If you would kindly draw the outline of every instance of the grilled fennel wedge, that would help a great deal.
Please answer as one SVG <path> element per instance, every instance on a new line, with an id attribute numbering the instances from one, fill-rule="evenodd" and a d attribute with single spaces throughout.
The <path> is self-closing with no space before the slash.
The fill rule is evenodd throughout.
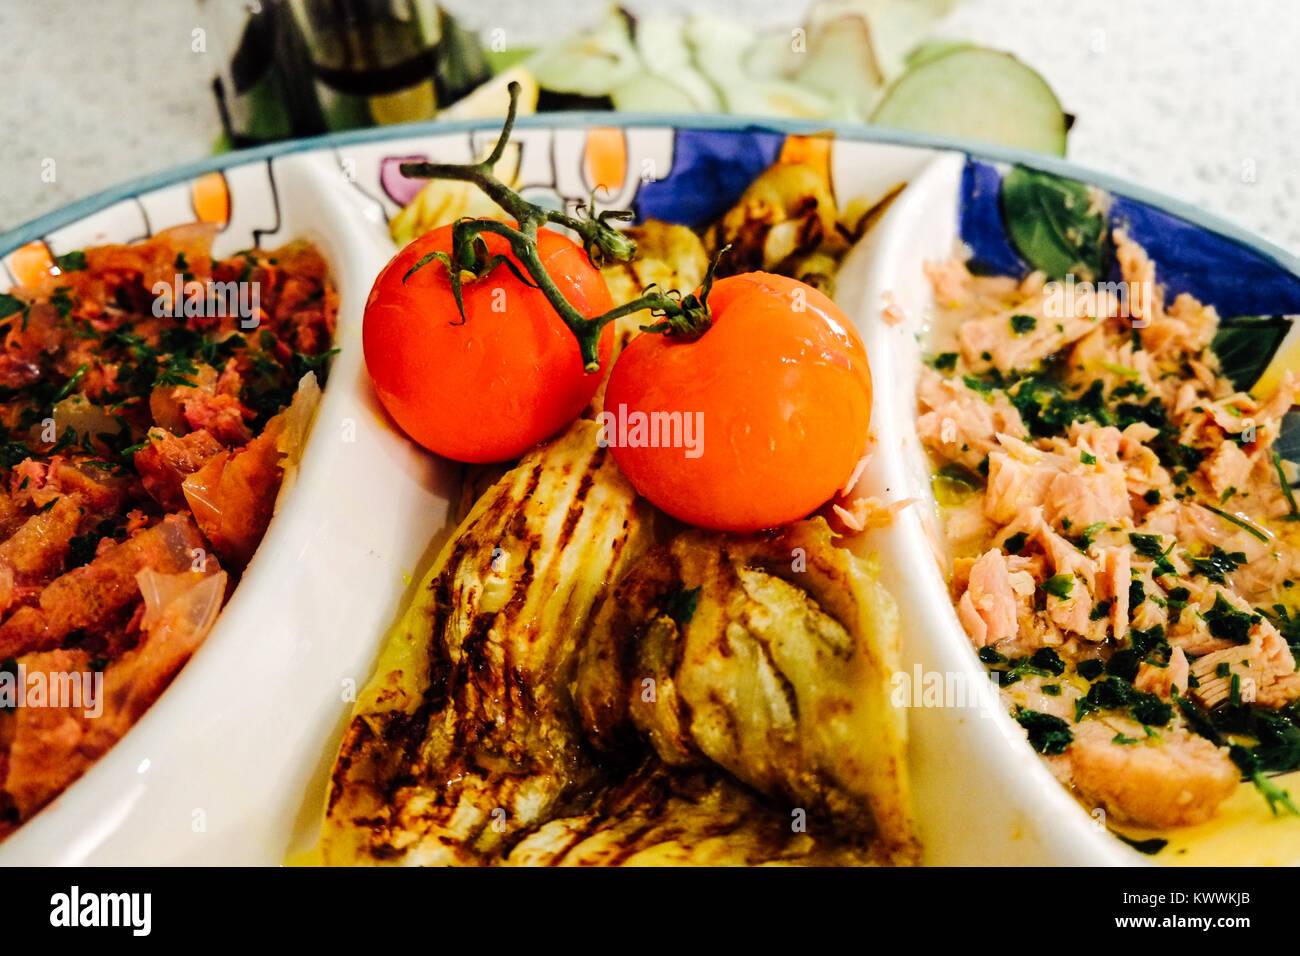
<path id="1" fill-rule="evenodd" d="M 586 813 L 551 821 L 527 836 L 512 849 L 505 863 L 510 866 L 632 866 L 877 865 L 893 861 L 880 845 L 861 834 L 834 833 L 814 823 L 804 829 L 796 828 L 792 811 L 764 799 L 717 768 L 670 768 L 651 755 L 640 768 L 599 792 Z"/>
<path id="2" fill-rule="evenodd" d="M 569 685 L 590 614 L 606 588 L 648 544 L 649 511 L 597 442 L 597 425 L 580 420 L 561 436 L 529 453 L 478 500 L 438 557 L 382 654 L 375 676 L 359 696 L 333 771 L 322 837 L 324 860 L 332 864 L 386 863 L 471 865 L 491 861 L 522 833 L 562 813 L 596 775 L 570 701 Z"/>
<path id="3" fill-rule="evenodd" d="M 824 519 L 814 517 L 768 533 L 738 536 L 690 530 L 640 558 L 600 606 L 579 662 L 574 697 L 593 745 L 613 753 L 627 748 L 633 737 L 645 737 L 664 763 L 691 768 L 716 764 L 750 787 L 784 804 L 830 819 L 840 833 L 873 835 L 891 860 L 910 863 L 917 856 L 906 759 L 904 713 L 889 700 L 890 676 L 899 668 L 897 609 L 868 562 L 835 545 Z"/>

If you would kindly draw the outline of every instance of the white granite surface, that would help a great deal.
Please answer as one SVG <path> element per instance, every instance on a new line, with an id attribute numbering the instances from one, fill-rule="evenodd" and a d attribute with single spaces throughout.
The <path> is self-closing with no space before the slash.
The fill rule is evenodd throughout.
<path id="1" fill-rule="evenodd" d="M 939 31 L 1011 51 L 1042 72 L 1078 119 L 1069 143 L 1071 159 L 1132 179 L 1227 216 L 1300 254 L 1300 55 L 1300 3 L 1285 0 L 963 0 Z M 210 150 L 220 130 L 209 87 L 217 53 L 191 51 L 191 31 L 209 19 L 198 0 L 0 0 L 0 61 L 9 65 L 0 110 L 0 230 L 123 180 L 202 156 Z M 597 17 L 606 4 L 597 0 L 448 0 L 447 6 L 474 27 L 506 29 L 508 42 L 528 43 Z M 634 11 L 684 11 L 709 7 L 758 25 L 784 24 L 797 16 L 798 0 L 629 0 Z M 42 180 L 50 159 L 54 160 L 54 182 Z"/>

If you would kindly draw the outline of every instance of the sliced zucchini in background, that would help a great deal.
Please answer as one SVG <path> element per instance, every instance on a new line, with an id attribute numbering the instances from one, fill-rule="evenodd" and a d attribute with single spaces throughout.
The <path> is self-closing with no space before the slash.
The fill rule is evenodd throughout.
<path id="1" fill-rule="evenodd" d="M 887 79 L 877 65 L 872 48 L 870 26 L 861 16 L 845 16 L 824 23 L 810 35 L 808 53 L 793 79 L 800 85 L 818 92 L 833 100 L 845 100 L 858 116 L 867 117 L 882 97 Z"/>
<path id="2" fill-rule="evenodd" d="M 526 66 L 544 91 L 595 98 L 608 96 L 614 89 L 644 74 L 644 67 L 633 43 L 628 18 L 615 8 L 589 30 L 563 42 L 542 49 L 526 62 Z"/>
<path id="3" fill-rule="evenodd" d="M 939 21 L 957 5 L 956 0 L 823 0 L 814 5 L 808 16 L 809 27 L 814 28 L 828 19 L 856 16 L 864 22 L 869 33 L 873 62 L 886 83 L 899 76 L 905 69 L 908 56 L 930 33 Z"/>
<path id="4" fill-rule="evenodd" d="M 752 32 L 733 20 L 715 15 L 696 15 L 686 24 L 684 36 L 691 49 L 696 67 L 710 81 L 728 112 L 742 114 L 772 115 L 803 118 L 825 118 L 851 120 L 856 116 L 842 103 L 836 103 L 817 92 L 781 78 L 755 77 L 747 72 L 745 64 L 746 53 L 752 40 Z"/>
<path id="5" fill-rule="evenodd" d="M 627 112 L 678 113 L 701 112 L 701 107 L 682 87 L 660 75 L 651 73 L 639 77 L 613 90 L 610 97 L 615 110 Z"/>
<path id="6" fill-rule="evenodd" d="M 1050 87 L 1037 72 L 1009 54 L 978 48 L 960 48 L 926 59 L 906 72 L 892 85 L 872 116 L 872 122 L 882 125 L 942 134 L 1058 155 L 1065 154 L 1067 124 L 1065 114 Z"/>
<path id="7" fill-rule="evenodd" d="M 616 110 L 668 112 L 673 111 L 717 111 L 720 106 L 718 95 L 709 81 L 694 65 L 682 21 L 661 17 L 636 20 L 633 32 L 633 43 L 646 69 L 646 74 L 616 88 L 611 94 Z"/>
<path id="8" fill-rule="evenodd" d="M 949 39 L 934 39 L 922 43 L 909 53 L 905 61 L 906 69 L 912 69 L 941 56 L 958 50 L 975 49 L 976 45 L 968 41 Z"/>

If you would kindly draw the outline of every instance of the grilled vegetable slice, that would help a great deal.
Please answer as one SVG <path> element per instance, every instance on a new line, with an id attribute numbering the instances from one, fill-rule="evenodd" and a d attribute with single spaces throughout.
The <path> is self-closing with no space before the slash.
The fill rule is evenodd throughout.
<path id="1" fill-rule="evenodd" d="M 847 837 L 793 829 L 790 809 L 772 805 L 715 768 L 682 770 L 668 767 L 651 757 L 641 769 L 602 792 L 590 809 L 581 814 L 552 821 L 523 839 L 512 850 L 505 864 L 515 866 L 637 866 L 868 865 L 886 862 L 878 847 Z"/>
<path id="2" fill-rule="evenodd" d="M 596 440 L 597 427 L 581 420 L 561 437 L 531 452 L 480 499 L 443 550 L 390 639 L 369 686 L 360 695 L 335 764 L 323 831 L 324 859 L 330 863 L 470 864 L 488 861 L 520 833 L 557 815 L 592 777 L 594 769 L 584 750 L 568 687 L 589 616 L 605 589 L 646 546 L 647 512 Z"/>
<path id="3" fill-rule="evenodd" d="M 886 851 L 903 861 L 916 854 L 906 761 L 904 714 L 889 702 L 889 683 L 899 664 L 896 607 L 868 564 L 834 545 L 825 521 L 813 518 L 772 533 L 735 537 L 690 530 L 644 556 L 606 597 L 581 655 L 574 697 L 594 745 L 613 752 L 624 750 L 643 734 L 665 762 L 689 767 L 715 762 L 743 782 L 789 806 L 824 812 L 850 832 L 877 833 Z"/>

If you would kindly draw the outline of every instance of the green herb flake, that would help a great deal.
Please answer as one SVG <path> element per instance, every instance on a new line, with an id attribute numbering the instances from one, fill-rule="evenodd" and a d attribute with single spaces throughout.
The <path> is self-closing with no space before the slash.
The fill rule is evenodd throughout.
<path id="1" fill-rule="evenodd" d="M 1248 644 L 1250 640 L 1249 632 L 1251 627 L 1260 620 L 1260 616 L 1238 609 L 1224 599 L 1223 591 L 1216 593 L 1215 601 L 1212 607 L 1201 615 L 1213 637 L 1241 645 Z"/>
<path id="2" fill-rule="evenodd" d="M 55 264 L 61 273 L 80 271 L 86 270 L 87 266 L 86 256 L 84 251 L 74 251 L 66 254 L 55 257 Z"/>
<path id="3" fill-rule="evenodd" d="M 1073 735 L 1067 722 L 1058 717 L 1018 706 L 1014 717 L 1027 733 L 1031 744 L 1040 754 L 1053 755 L 1063 753 L 1073 740 Z"/>
<path id="4" fill-rule="evenodd" d="M 1216 544 L 1207 555 L 1195 556 L 1189 553 L 1184 555 L 1189 562 L 1193 573 L 1203 576 L 1216 583 L 1226 584 L 1225 576 L 1246 563 L 1247 559 L 1244 552 L 1225 552 Z"/>
<path id="5" fill-rule="evenodd" d="M 1029 659 L 1031 665 L 1054 676 L 1061 676 L 1065 670 L 1065 664 L 1055 649 L 1050 647 L 1044 647 L 1035 651 Z"/>
<path id="6" fill-rule="evenodd" d="M 690 589 L 677 589 L 672 591 L 665 596 L 663 604 L 663 610 L 677 625 L 679 629 L 686 629 L 693 617 L 698 605 L 701 588 L 697 587 Z"/>
<path id="7" fill-rule="evenodd" d="M 1012 330 L 1015 335 L 1020 336 L 1027 334 L 1035 329 L 1037 325 L 1037 321 L 1035 317 L 1023 314 L 1015 314 L 1010 317 L 1010 325 Z"/>
<path id="8" fill-rule="evenodd" d="M 1043 583 L 1042 588 L 1046 593 L 1059 599 L 1068 599 L 1072 591 L 1074 583 L 1074 575 L 1069 573 L 1061 573 L 1052 576 Z"/>

